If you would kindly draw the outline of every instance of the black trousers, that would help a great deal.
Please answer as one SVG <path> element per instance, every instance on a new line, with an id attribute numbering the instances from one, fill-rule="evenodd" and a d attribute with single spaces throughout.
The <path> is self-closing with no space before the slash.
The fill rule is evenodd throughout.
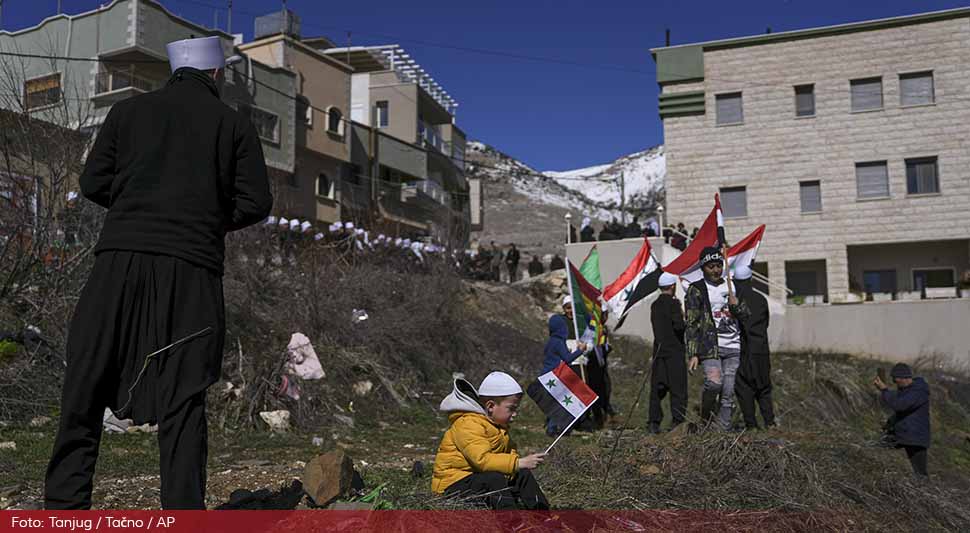
<path id="1" fill-rule="evenodd" d="M 670 406 L 672 414 L 672 424 L 676 425 L 684 421 L 687 409 L 688 393 L 687 366 L 683 357 L 671 356 L 667 357 L 654 357 L 652 363 L 650 385 L 650 392 L 648 420 L 649 424 L 660 424 L 663 418 L 662 400 L 670 393 Z"/>
<path id="2" fill-rule="evenodd" d="M 613 414 L 613 410 L 610 402 L 611 390 L 611 382 L 608 371 L 608 361 L 604 356 L 604 364 L 600 365 L 599 361 L 595 353 L 591 352 L 588 356 L 589 360 L 587 367 L 587 383 L 591 390 L 597 394 L 598 400 L 590 407 L 589 411 L 596 426 L 603 427 L 606 417 Z"/>
<path id="3" fill-rule="evenodd" d="M 927 476 L 927 462 L 928 456 L 926 447 L 903 445 L 915 474 L 922 476 Z"/>
<path id="4" fill-rule="evenodd" d="M 50 509 L 90 509 L 94 475 L 101 439 L 104 408 L 111 408 L 119 418 L 132 418 L 137 423 L 157 423 L 160 452 L 161 504 L 164 509 L 205 509 L 207 430 L 205 412 L 205 389 L 219 378 L 224 334 L 224 315 L 221 277 L 216 273 L 172 257 L 121 251 L 100 252 L 73 316 L 67 344 L 67 366 L 62 396 L 60 422 L 45 480 L 45 508 Z M 147 355 L 208 327 L 211 331 L 147 359 Z"/>
<path id="5" fill-rule="evenodd" d="M 496 510 L 514 510 L 522 508 L 529 510 L 549 510 L 548 502 L 532 473 L 530 469 L 520 469 L 510 481 L 503 473 L 495 472 L 483 472 L 471 474 L 449 486 L 444 492 L 448 495 L 459 495 L 466 496 L 482 495 L 489 507 Z"/>
<path id="6" fill-rule="evenodd" d="M 737 374 L 735 384 L 735 393 L 747 428 L 753 429 L 758 427 L 756 415 L 756 402 L 761 414 L 762 418 L 766 427 L 775 425 L 772 395 L 770 356 L 766 355 L 750 355 L 744 354 L 742 362 Z"/>

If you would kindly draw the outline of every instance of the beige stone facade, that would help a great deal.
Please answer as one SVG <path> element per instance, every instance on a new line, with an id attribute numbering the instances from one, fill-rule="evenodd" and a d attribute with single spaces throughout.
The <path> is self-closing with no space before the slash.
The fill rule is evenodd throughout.
<path id="1" fill-rule="evenodd" d="M 711 208 L 714 194 L 724 187 L 745 187 L 747 216 L 725 220 L 729 240 L 736 241 L 762 223 L 768 227 L 757 261 L 767 263 L 768 276 L 774 281 L 786 282 L 786 261 L 794 268 L 824 259 L 827 294 L 831 301 L 845 300 L 850 290 L 863 285 L 870 269 L 896 272 L 898 291 L 914 290 L 913 265 L 954 270 L 957 279 L 970 265 L 970 78 L 970 10 L 964 10 L 836 27 L 654 50 L 660 80 L 685 63 L 667 52 L 701 54 L 702 65 L 684 73 L 680 79 L 661 81 L 661 103 L 667 159 L 666 203 L 667 221 L 698 227 Z M 859 199 L 857 191 L 856 163 L 886 161 L 890 196 L 877 199 Z M 907 159 L 937 157 L 938 192 L 912 195 L 907 188 Z M 900 74 L 931 71 L 934 103 L 915 106 L 900 105 Z M 877 110 L 852 113 L 850 80 L 882 77 L 883 107 Z M 735 125 L 717 125 L 717 94 L 741 92 L 743 122 Z M 802 214 L 799 185 L 804 181 L 820 182 L 821 211 Z M 794 86 L 814 84 L 815 115 L 796 118 Z M 678 93 L 697 93 L 694 106 L 665 114 L 663 101 Z"/>

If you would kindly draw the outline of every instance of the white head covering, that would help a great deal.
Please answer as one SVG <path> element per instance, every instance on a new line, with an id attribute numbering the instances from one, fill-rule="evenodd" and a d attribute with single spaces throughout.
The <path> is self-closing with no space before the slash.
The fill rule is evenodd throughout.
<path id="1" fill-rule="evenodd" d="M 386 238 L 387 237 L 383 234 L 379 234 L 377 240 L 380 241 L 384 241 Z"/>
<path id="2" fill-rule="evenodd" d="M 571 296 L 568 295 L 563 298 L 562 302 L 562 306 L 564 306 L 571 305 L 573 301 Z"/>
<path id="3" fill-rule="evenodd" d="M 326 236 L 322 233 L 319 233 L 319 232 L 314 235 L 314 240 L 317 241 L 321 240 Z"/>
<path id="4" fill-rule="evenodd" d="M 346 222 L 344 226 L 345 229 L 349 230 L 353 230 L 354 228 L 355 227 L 353 222 Z"/>
<path id="5" fill-rule="evenodd" d="M 364 234 L 364 230 L 361 228 L 357 228 L 355 231 L 356 235 L 360 236 Z"/>
<path id="6" fill-rule="evenodd" d="M 277 222 L 277 218 L 274 216 L 268 216 L 266 220 L 265 221 L 265 225 L 275 225 Z"/>
<path id="7" fill-rule="evenodd" d="M 301 225 L 300 223 L 300 228 L 302 232 L 306 232 L 311 229 L 311 225 L 309 221 L 304 221 Z"/>
<path id="8" fill-rule="evenodd" d="M 658 281 L 658 287 L 667 287 L 676 284 L 679 278 L 675 275 L 667 272 L 663 272 L 660 277 Z"/>
<path id="9" fill-rule="evenodd" d="M 737 265 L 734 269 L 734 278 L 740 281 L 749 280 L 752 276 L 752 271 L 750 267 L 746 265 Z"/>
<path id="10" fill-rule="evenodd" d="M 409 239 L 404 239 L 401 244 L 404 247 L 410 247 L 411 243 L 411 240 Z"/>
<path id="11" fill-rule="evenodd" d="M 291 230 L 294 231 L 299 231 L 299 229 L 301 225 L 300 221 L 298 219 L 294 219 L 290 221 L 289 225 Z"/>
<path id="12" fill-rule="evenodd" d="M 290 221 L 284 217 L 280 217 L 279 222 L 279 226 L 285 227 L 289 226 Z"/>
<path id="13" fill-rule="evenodd" d="M 585 229 L 585 227 L 589 226 L 591 222 L 590 218 L 588 217 L 584 217 L 582 221 L 581 228 L 581 229 Z"/>
<path id="14" fill-rule="evenodd" d="M 329 230 L 332 234 L 333 233 L 340 231 L 343 227 L 341 222 L 335 222 L 329 226 Z"/>
<path id="15" fill-rule="evenodd" d="M 75 191 L 72 191 L 68 192 L 66 197 L 68 202 L 75 201 L 78 197 L 78 193 Z"/>
<path id="16" fill-rule="evenodd" d="M 396 246 L 400 246 L 402 243 L 402 239 L 399 237 L 395 239 L 394 244 Z"/>
<path id="17" fill-rule="evenodd" d="M 524 393 L 522 388 L 514 378 L 507 373 L 495 371 L 486 376 L 479 387 L 478 392 L 480 396 L 498 397 L 515 395 Z"/>
<path id="18" fill-rule="evenodd" d="M 172 73 L 183 67 L 190 67 L 200 70 L 209 70 L 225 67 L 225 57 L 220 36 L 207 37 L 181 40 L 168 43 L 166 47 Z"/>

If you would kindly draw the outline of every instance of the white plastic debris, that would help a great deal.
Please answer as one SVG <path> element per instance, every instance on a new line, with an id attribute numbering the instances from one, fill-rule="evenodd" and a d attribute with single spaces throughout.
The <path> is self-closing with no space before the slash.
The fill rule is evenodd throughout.
<path id="1" fill-rule="evenodd" d="M 105 408 L 103 416 L 103 426 L 104 430 L 110 433 L 125 433 L 132 424 L 132 420 L 128 419 L 121 420 L 116 417 L 110 408 Z"/>
<path id="2" fill-rule="evenodd" d="M 305 380 L 313 380 L 325 378 L 325 374 L 317 355 L 308 337 L 298 332 L 293 334 L 287 348 L 289 353 L 288 372 Z"/>
<path id="3" fill-rule="evenodd" d="M 359 323 L 365 321 L 369 319 L 369 315 L 365 310 L 361 309 L 352 309 L 352 321 L 355 323 Z"/>
<path id="4" fill-rule="evenodd" d="M 287 410 L 279 410 L 275 411 L 268 411 L 260 412 L 261 419 L 268 424 L 272 431 L 287 431 L 290 427 L 290 412 Z"/>

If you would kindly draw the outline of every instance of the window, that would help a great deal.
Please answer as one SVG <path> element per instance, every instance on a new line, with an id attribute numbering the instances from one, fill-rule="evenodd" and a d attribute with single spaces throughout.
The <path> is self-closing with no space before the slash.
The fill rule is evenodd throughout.
<path id="1" fill-rule="evenodd" d="M 297 96 L 297 110 L 298 116 L 302 116 L 304 125 L 312 128 L 314 111 L 312 105 L 306 97 L 302 96 Z"/>
<path id="2" fill-rule="evenodd" d="M 900 82 L 900 106 L 931 104 L 935 102 L 933 72 L 921 72 L 917 73 L 902 74 L 899 76 Z"/>
<path id="3" fill-rule="evenodd" d="M 321 173 L 318 177 L 317 182 L 317 189 L 316 193 L 318 196 L 325 197 L 330 199 L 334 199 L 334 184 L 326 174 Z"/>
<path id="4" fill-rule="evenodd" d="M 907 187 L 907 193 L 912 195 L 919 194 L 928 194 L 939 193 L 938 166 L 936 157 L 927 157 L 929 158 L 909 159 L 906 160 Z"/>
<path id="5" fill-rule="evenodd" d="M 279 120 L 276 114 L 244 104 L 240 104 L 238 108 L 241 113 L 248 114 L 252 123 L 261 139 L 273 143 L 279 143 Z"/>
<path id="6" fill-rule="evenodd" d="M 716 125 L 722 125 L 739 124 L 743 123 L 742 95 L 739 91 L 738 93 L 716 95 Z"/>
<path id="7" fill-rule="evenodd" d="M 815 107 L 814 84 L 794 86 L 795 96 L 795 111 L 797 117 L 809 117 L 815 115 Z"/>
<path id="8" fill-rule="evenodd" d="M 800 190 L 801 213 L 814 213 L 822 211 L 821 200 L 820 181 L 805 181 L 799 183 Z"/>
<path id="9" fill-rule="evenodd" d="M 856 112 L 883 109 L 882 81 L 880 76 L 875 78 L 859 79 L 850 81 L 851 91 L 851 111 Z"/>
<path id="10" fill-rule="evenodd" d="M 389 123 L 389 105 L 388 101 L 376 101 L 376 122 L 378 127 L 381 128 L 388 127 Z"/>
<path id="11" fill-rule="evenodd" d="M 955 271 L 951 266 L 944 268 L 935 268 L 913 269 L 913 290 L 919 291 L 925 288 L 943 288 L 955 286 Z"/>
<path id="12" fill-rule="evenodd" d="M 720 198 L 723 216 L 729 218 L 743 217 L 747 216 L 746 197 L 746 187 L 740 187 L 720 188 Z"/>
<path id="13" fill-rule="evenodd" d="M 29 110 L 59 103 L 62 97 L 61 86 L 61 73 L 56 73 L 25 81 L 24 86 L 25 109 Z"/>
<path id="14" fill-rule="evenodd" d="M 332 106 L 328 108 L 327 117 L 328 115 L 327 128 L 328 132 L 339 135 L 343 135 L 343 125 L 342 112 L 337 108 Z"/>
<path id="15" fill-rule="evenodd" d="M 889 188 L 887 164 L 885 161 L 878 162 L 856 163 L 857 195 L 858 199 L 879 198 L 888 198 L 890 194 Z"/>
<path id="16" fill-rule="evenodd" d="M 896 278 L 896 270 L 884 270 L 868 271 L 863 272 L 864 291 L 867 293 L 895 293 L 897 289 Z"/>
<path id="17" fill-rule="evenodd" d="M 287 173 L 286 176 L 287 185 L 294 188 L 299 188 L 299 183 L 297 175 L 294 173 Z"/>

